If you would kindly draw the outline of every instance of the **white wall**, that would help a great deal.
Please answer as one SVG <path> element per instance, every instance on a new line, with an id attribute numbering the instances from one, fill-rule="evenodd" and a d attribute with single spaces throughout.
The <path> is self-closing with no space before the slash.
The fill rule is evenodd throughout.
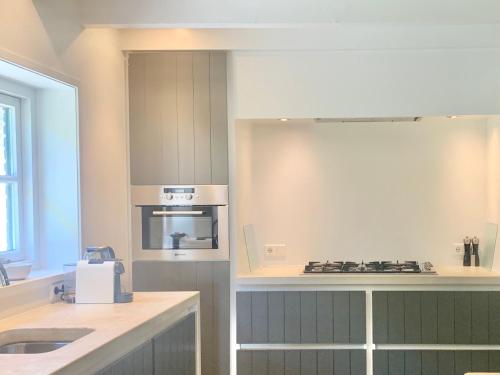
<path id="1" fill-rule="evenodd" d="M 243 224 L 252 223 L 255 228 L 257 249 L 262 264 L 266 264 L 263 255 L 264 244 L 287 244 L 288 254 L 285 264 L 303 264 L 306 260 L 349 259 L 359 260 L 386 259 L 427 259 L 439 264 L 459 264 L 460 260 L 454 253 L 452 244 L 460 241 L 466 235 L 482 236 L 486 217 L 486 121 L 479 119 L 456 120 L 431 118 L 416 123 L 354 124 L 271 123 L 263 121 L 252 124 L 237 123 L 237 147 L 248 150 L 239 156 L 236 172 L 239 189 L 246 186 L 237 199 L 247 201 L 239 207 L 246 213 L 240 213 L 237 231 L 240 236 Z M 246 259 L 245 253 L 240 251 L 240 258 Z"/>
<path id="2" fill-rule="evenodd" d="M 76 102 L 75 93 L 71 90 L 45 90 L 37 90 L 37 97 L 35 131 L 36 146 L 34 159 L 36 163 L 35 169 L 37 174 L 35 190 L 37 194 L 38 230 L 38 243 L 40 254 L 40 264 L 41 268 L 60 269 L 63 264 L 76 262 L 79 258 L 80 243 L 79 228 L 80 221 L 79 212 L 78 137 Z"/>
<path id="3" fill-rule="evenodd" d="M 55 71 L 72 76 L 79 80 L 79 106 L 80 150 L 83 246 L 94 244 L 107 244 L 114 247 L 120 257 L 128 259 L 128 231 L 127 168 L 124 84 L 124 70 L 123 57 L 119 48 L 118 32 L 110 29 L 82 29 L 76 19 L 71 2 L 16 0 L 18 1 L 0 0 L 0 8 L 9 10 L 0 13 L 0 49 L 5 53 L 18 56 L 20 60 L 28 61 L 48 72 Z"/>
<path id="4" fill-rule="evenodd" d="M 235 117 L 240 119 L 289 117 L 294 118 L 339 117 L 432 116 L 455 114 L 500 114 L 500 50 L 492 49 L 458 50 L 443 49 L 439 50 L 334 51 L 282 51 L 274 52 L 244 51 L 232 53 L 234 104 Z"/>
<path id="5" fill-rule="evenodd" d="M 486 221 L 493 223 L 500 223 L 500 117 L 493 117 L 488 120 L 487 127 L 486 165 L 487 169 L 486 191 L 487 197 L 487 213 Z M 500 269 L 500 242 L 497 238 L 494 265 L 495 269 Z"/>

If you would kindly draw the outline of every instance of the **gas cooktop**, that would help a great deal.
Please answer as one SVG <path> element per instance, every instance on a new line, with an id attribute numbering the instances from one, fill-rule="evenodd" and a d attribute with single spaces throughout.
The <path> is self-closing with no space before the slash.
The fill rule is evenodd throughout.
<path id="1" fill-rule="evenodd" d="M 327 261 L 326 263 L 314 262 L 309 262 L 304 269 L 304 273 L 311 274 L 323 274 L 352 273 L 375 273 L 398 274 L 407 274 L 411 273 L 426 274 L 436 274 L 433 264 L 429 262 L 420 263 L 416 261 L 393 262 L 391 261 L 374 261 L 366 263 L 362 262 L 361 263 L 346 261 L 337 261 L 331 262 Z"/>

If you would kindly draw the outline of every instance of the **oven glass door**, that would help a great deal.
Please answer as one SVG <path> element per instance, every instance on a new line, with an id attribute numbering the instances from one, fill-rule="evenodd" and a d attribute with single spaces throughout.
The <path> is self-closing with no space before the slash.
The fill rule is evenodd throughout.
<path id="1" fill-rule="evenodd" d="M 218 249 L 218 227 L 217 206 L 178 206 L 174 207 L 164 206 L 142 206 L 142 248 L 145 250 L 165 250 L 188 249 L 193 250 L 200 249 Z"/>

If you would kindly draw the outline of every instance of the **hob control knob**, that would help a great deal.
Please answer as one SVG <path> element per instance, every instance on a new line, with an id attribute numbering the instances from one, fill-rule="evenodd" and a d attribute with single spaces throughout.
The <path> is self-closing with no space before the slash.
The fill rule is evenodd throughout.
<path id="1" fill-rule="evenodd" d="M 173 198 L 173 194 L 169 193 L 165 195 L 165 198 L 168 200 L 172 200 Z"/>
<path id="2" fill-rule="evenodd" d="M 193 198 L 193 194 L 186 194 L 185 198 L 188 200 L 192 200 Z"/>

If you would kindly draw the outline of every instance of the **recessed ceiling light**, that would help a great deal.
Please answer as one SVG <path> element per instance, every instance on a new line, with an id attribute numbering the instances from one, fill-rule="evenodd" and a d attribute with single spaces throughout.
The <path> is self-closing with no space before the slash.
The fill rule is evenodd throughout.
<path id="1" fill-rule="evenodd" d="M 446 116 L 450 119 L 455 119 L 458 117 L 455 115 Z"/>
<path id="2" fill-rule="evenodd" d="M 287 122 L 288 120 L 288 118 L 280 118 L 280 121 L 283 122 Z"/>

